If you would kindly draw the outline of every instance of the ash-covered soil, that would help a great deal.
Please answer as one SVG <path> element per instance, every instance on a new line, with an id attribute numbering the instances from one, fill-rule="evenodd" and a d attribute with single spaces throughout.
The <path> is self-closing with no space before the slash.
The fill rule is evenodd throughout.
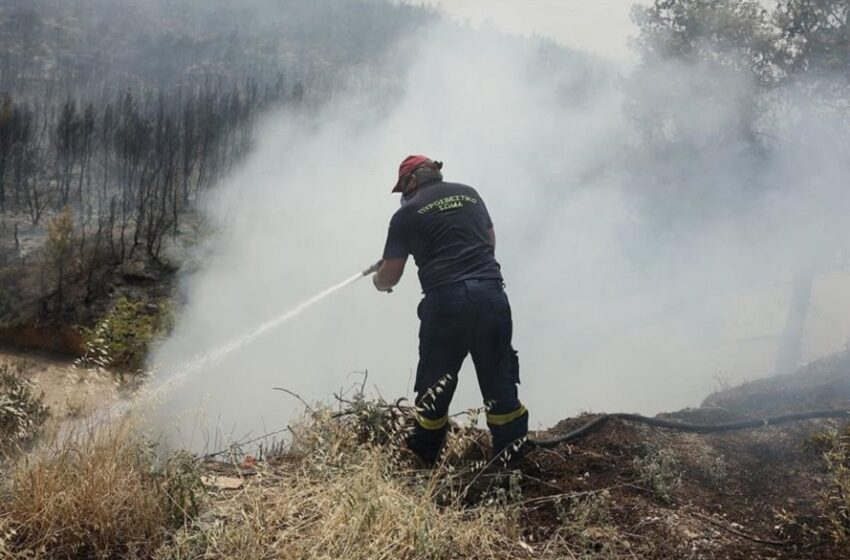
<path id="1" fill-rule="evenodd" d="M 614 557 L 697 559 L 751 559 L 758 558 L 826 560 L 850 558 L 850 543 L 835 537 L 850 536 L 850 497 L 846 494 L 850 464 L 850 435 L 846 423 L 835 421 L 810 421 L 731 433 L 699 435 L 651 428 L 612 420 L 603 429 L 572 445 L 550 450 L 537 450 L 529 455 L 529 476 L 523 488 L 528 530 L 543 542 L 575 520 L 577 511 L 591 509 L 589 526 L 576 540 L 591 552 L 607 551 Z M 850 409 L 850 353 L 842 353 L 806 365 L 793 374 L 769 378 L 719 392 L 706 399 L 703 408 L 662 415 L 670 419 L 701 423 L 710 423 L 823 409 Z M 593 414 L 563 421 L 538 437 L 547 438 L 563 434 L 594 418 Z M 831 450 L 831 462 L 824 457 Z"/>
<path id="2" fill-rule="evenodd" d="M 547 541 L 584 515 L 578 526 L 568 529 L 570 539 L 589 553 L 607 554 L 612 558 L 740 559 L 769 558 L 826 560 L 849 558 L 850 546 L 832 540 L 828 534 L 825 508 L 831 491 L 833 473 L 828 470 L 816 437 L 831 425 L 817 421 L 731 434 L 705 435 L 675 433 L 612 421 L 605 428 L 574 445 L 551 450 L 536 450 L 528 456 L 529 474 L 522 487 L 527 529 L 537 543 Z M 588 416 L 564 421 L 550 431 L 548 436 L 566 432 L 593 417 Z"/>

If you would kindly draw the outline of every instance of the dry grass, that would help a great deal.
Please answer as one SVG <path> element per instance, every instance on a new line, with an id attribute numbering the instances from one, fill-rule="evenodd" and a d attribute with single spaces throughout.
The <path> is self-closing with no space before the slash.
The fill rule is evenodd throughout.
<path id="1" fill-rule="evenodd" d="M 464 507 L 456 497 L 457 475 L 446 465 L 434 472 L 416 471 L 395 444 L 399 435 L 390 420 L 387 432 L 376 428 L 374 415 L 364 414 L 345 421 L 333 420 L 329 411 L 318 411 L 298 430 L 294 444 L 278 466 L 260 473 L 242 492 L 218 503 L 216 520 L 201 533 L 187 528 L 158 556 L 163 559 L 217 558 L 388 559 L 439 559 L 462 558 L 501 559 L 528 557 L 528 547 L 521 540 L 517 506 L 505 501 L 492 501 L 486 506 Z M 369 442 L 351 435 L 364 434 L 362 418 L 371 418 Z"/>
<path id="2" fill-rule="evenodd" d="M 825 525 L 825 531 L 827 535 L 837 542 L 844 543 L 850 542 L 850 427 L 846 427 L 841 430 L 831 430 L 817 436 L 829 474 L 829 485 L 823 496 Z"/>
<path id="3" fill-rule="evenodd" d="M 114 426 L 93 428 L 77 435 L 64 437 L 13 464 L 4 486 L 0 517 L 0 557 L 99 558 L 127 558 L 148 556 L 165 541 L 168 531 L 181 525 L 197 501 L 194 491 L 200 487 L 199 474 L 193 474 L 194 462 L 170 460 L 162 464 L 157 460 L 154 446 L 146 441 L 125 421 Z"/>
<path id="4" fill-rule="evenodd" d="M 206 500 L 197 459 L 183 452 L 159 459 L 155 448 L 127 422 L 91 429 L 40 448 L 10 467 L 0 503 L 0 558 L 147 558 L 170 559 L 290 558 L 313 559 L 433 559 L 476 558 L 498 560 L 530 557 L 530 548 L 522 539 L 519 502 L 510 492 L 496 491 L 474 504 L 467 503 L 465 487 L 477 474 L 449 462 L 432 471 L 419 469 L 403 447 L 406 417 L 397 407 L 357 400 L 342 417 L 326 409 L 315 410 L 294 432 L 294 439 L 280 455 L 268 461 L 239 491 L 216 491 Z M 474 431 L 458 430 L 450 440 L 452 461 L 469 452 L 481 453 Z"/>

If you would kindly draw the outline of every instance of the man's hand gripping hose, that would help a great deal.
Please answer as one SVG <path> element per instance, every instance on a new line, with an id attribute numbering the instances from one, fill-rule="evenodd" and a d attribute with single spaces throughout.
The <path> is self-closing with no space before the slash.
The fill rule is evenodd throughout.
<path id="1" fill-rule="evenodd" d="M 384 261 L 380 260 L 363 271 L 362 273 L 364 277 L 377 273 L 380 269 Z M 384 289 L 378 288 L 381 291 L 388 293 L 392 293 L 393 290 L 390 288 Z M 379 285 L 375 284 L 377 289 L 378 286 Z"/>

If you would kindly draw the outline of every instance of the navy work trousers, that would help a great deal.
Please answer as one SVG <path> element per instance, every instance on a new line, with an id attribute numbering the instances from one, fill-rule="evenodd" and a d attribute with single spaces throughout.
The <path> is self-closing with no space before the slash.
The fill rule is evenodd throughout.
<path id="1" fill-rule="evenodd" d="M 487 423 L 492 435 L 494 455 L 505 461 L 518 459 L 528 428 L 528 412 L 518 399 L 519 368 L 517 354 L 511 343 L 513 329 L 510 305 L 500 280 L 467 280 L 429 290 L 419 305 L 420 331 L 419 362 L 415 384 L 417 412 L 416 423 L 410 439 L 411 449 L 430 464 L 437 460 L 447 430 L 449 406 L 457 385 L 458 373 L 467 354 L 471 354 L 487 413 Z"/>

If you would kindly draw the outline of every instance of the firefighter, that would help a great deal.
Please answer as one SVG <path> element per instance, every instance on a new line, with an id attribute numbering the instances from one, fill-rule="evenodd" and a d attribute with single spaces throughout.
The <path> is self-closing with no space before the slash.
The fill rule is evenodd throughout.
<path id="1" fill-rule="evenodd" d="M 518 399 L 519 367 L 516 351 L 512 348 L 512 325 L 511 308 L 505 291 L 500 266 L 494 255 L 496 242 L 493 225 L 484 202 L 478 192 L 470 186 L 443 181 L 442 164 L 422 155 L 406 157 L 400 165 L 397 182 L 391 192 L 402 194 L 401 207 L 391 219 L 382 260 L 372 282 L 379 291 L 390 292 L 401 278 L 409 255 L 413 255 L 424 296 L 419 305 L 419 361 L 416 376 L 416 424 L 409 440 L 410 448 L 429 465 L 437 461 L 447 431 L 449 406 L 457 385 L 458 373 L 467 354 L 471 354 L 487 413 L 487 423 L 492 436 L 494 456 L 498 463 L 513 465 L 519 461 L 528 428 L 528 412 Z"/>

